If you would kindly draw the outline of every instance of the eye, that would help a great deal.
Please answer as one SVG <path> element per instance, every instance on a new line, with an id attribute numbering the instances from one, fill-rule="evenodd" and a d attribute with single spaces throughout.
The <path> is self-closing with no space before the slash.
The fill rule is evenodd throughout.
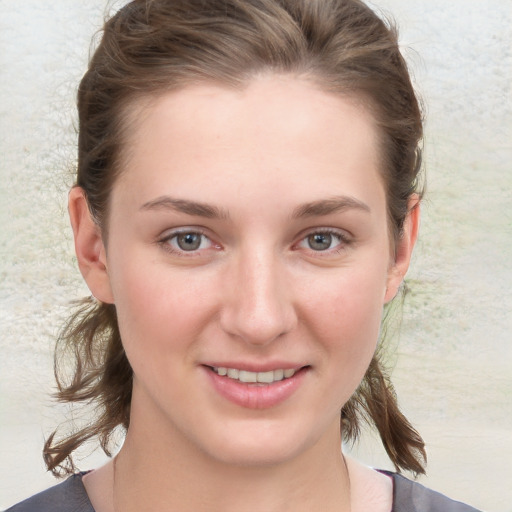
<path id="1" fill-rule="evenodd" d="M 299 247 L 311 250 L 317 252 L 323 252 L 338 248 L 348 244 L 349 242 L 345 236 L 341 233 L 329 230 L 315 231 L 309 234 L 298 243 Z"/>
<path id="2" fill-rule="evenodd" d="M 307 237 L 307 243 L 310 248 L 317 251 L 322 251 L 330 249 L 333 242 L 333 238 L 332 234 L 328 233 L 315 233 Z"/>
<path id="3" fill-rule="evenodd" d="M 183 233 L 176 235 L 171 239 L 171 243 L 175 243 L 179 249 L 186 251 L 194 251 L 205 247 L 200 247 L 205 245 L 204 241 L 205 237 L 202 234 L 190 232 L 192 233 Z"/>
<path id="4" fill-rule="evenodd" d="M 183 231 L 176 233 L 172 233 L 160 241 L 168 251 L 175 252 L 192 252 L 211 248 L 213 244 L 211 240 L 207 236 L 200 232 L 196 231 Z"/>

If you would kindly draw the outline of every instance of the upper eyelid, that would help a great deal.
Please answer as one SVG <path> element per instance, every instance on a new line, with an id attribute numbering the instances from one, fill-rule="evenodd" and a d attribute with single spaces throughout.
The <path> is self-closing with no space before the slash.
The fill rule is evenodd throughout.
<path id="1" fill-rule="evenodd" d="M 183 252 L 183 254 L 188 253 L 189 256 L 196 254 L 202 251 L 210 249 L 212 247 L 221 247 L 204 229 L 196 226 L 184 226 L 186 227 L 171 228 L 164 231 L 157 237 L 156 242 L 158 245 L 167 246 L 171 249 L 170 241 L 181 234 L 193 233 L 198 234 L 205 237 L 210 242 L 211 246 L 205 249 L 199 249 L 192 251 L 183 251 L 179 249 L 172 248 L 174 252 Z"/>
<path id="2" fill-rule="evenodd" d="M 316 233 L 325 234 L 325 233 L 335 235 L 347 241 L 353 238 L 352 234 L 346 230 L 340 228 L 324 227 L 314 227 L 316 228 L 311 228 L 304 231 L 296 238 L 300 241 L 311 235 Z"/>
<path id="3" fill-rule="evenodd" d="M 297 247 L 302 243 L 310 236 L 316 234 L 328 234 L 336 236 L 340 238 L 340 243 L 334 247 L 330 249 L 323 251 L 316 251 L 312 249 L 308 250 L 313 253 L 319 257 L 326 257 L 334 251 L 335 253 L 340 247 L 345 247 L 349 246 L 353 242 L 353 238 L 350 233 L 344 230 L 337 228 L 332 228 L 326 227 L 324 228 L 314 228 L 310 229 L 305 232 L 301 233 L 296 242 L 294 242 L 293 247 Z"/>
<path id="4" fill-rule="evenodd" d="M 196 226 L 183 226 L 185 227 L 170 228 L 163 231 L 157 238 L 161 241 L 170 239 L 180 234 L 187 233 L 196 233 L 204 236 L 211 240 L 212 238 L 206 231 L 206 230 L 200 227 Z"/>
<path id="5" fill-rule="evenodd" d="M 206 237 L 208 239 L 214 244 L 222 245 L 215 241 L 215 237 L 211 235 L 208 230 L 199 226 L 181 226 L 174 228 L 170 228 L 162 232 L 157 238 L 157 242 L 163 242 L 183 233 L 196 233 Z M 346 230 L 339 228 L 329 227 L 316 227 L 307 229 L 301 232 L 295 239 L 296 241 L 291 245 L 295 245 L 299 243 L 309 236 L 316 233 L 326 233 L 338 236 L 345 242 L 349 243 L 354 236 Z"/>

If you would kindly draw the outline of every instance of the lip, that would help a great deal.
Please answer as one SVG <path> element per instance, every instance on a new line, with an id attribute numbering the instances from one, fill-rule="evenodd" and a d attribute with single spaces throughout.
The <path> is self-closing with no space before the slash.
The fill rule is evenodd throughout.
<path id="1" fill-rule="evenodd" d="M 271 365 L 246 365 L 224 363 L 214 366 L 220 366 L 230 368 L 236 368 L 241 370 L 261 372 L 279 369 L 298 369 L 292 377 L 269 384 L 262 384 L 244 383 L 218 374 L 212 370 L 213 365 L 201 365 L 215 391 L 224 398 L 237 405 L 249 409 L 267 409 L 275 407 L 284 402 L 294 394 L 301 385 L 305 377 L 309 370 L 309 366 L 301 366 L 286 364 L 281 366 Z"/>
<path id="2" fill-rule="evenodd" d="M 210 361 L 203 363 L 203 366 L 212 367 L 218 367 L 233 368 L 246 371 L 257 372 L 266 372 L 281 369 L 290 369 L 299 370 L 308 365 L 293 363 L 289 361 L 275 361 L 263 363 L 245 362 L 223 361 Z"/>

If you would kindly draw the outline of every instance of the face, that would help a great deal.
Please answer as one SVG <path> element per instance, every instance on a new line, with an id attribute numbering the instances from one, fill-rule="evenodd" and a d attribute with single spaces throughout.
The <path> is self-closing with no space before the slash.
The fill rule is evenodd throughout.
<path id="1" fill-rule="evenodd" d="M 188 447 L 216 460 L 239 464 L 270 464 L 300 456 L 325 442 L 339 442 L 340 409 L 360 383 L 376 347 L 383 305 L 392 298 L 409 261 L 409 245 L 396 262 L 388 234 L 385 193 L 379 170 L 376 129 L 369 113 L 349 99 L 331 95 L 296 77 L 268 76 L 255 79 L 241 91 L 203 84 L 167 94 L 145 106 L 132 130 L 125 166 L 112 191 L 107 248 L 96 240 L 96 267 L 83 272 L 97 298 L 116 305 L 123 344 L 134 372 L 131 430 L 144 421 L 146 431 L 186 442 Z"/>

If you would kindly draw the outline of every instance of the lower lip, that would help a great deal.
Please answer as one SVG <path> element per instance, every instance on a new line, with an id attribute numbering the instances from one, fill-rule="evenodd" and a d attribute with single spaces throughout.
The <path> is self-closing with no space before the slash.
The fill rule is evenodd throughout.
<path id="1" fill-rule="evenodd" d="M 239 406 L 250 409 L 265 409 L 274 407 L 286 401 L 298 388 L 302 382 L 308 369 L 307 367 L 301 369 L 295 373 L 292 377 L 275 382 L 271 384 L 263 384 L 244 383 L 225 376 L 221 376 L 216 373 L 209 367 L 204 367 L 212 383 L 215 390 L 222 396 L 231 402 Z"/>

